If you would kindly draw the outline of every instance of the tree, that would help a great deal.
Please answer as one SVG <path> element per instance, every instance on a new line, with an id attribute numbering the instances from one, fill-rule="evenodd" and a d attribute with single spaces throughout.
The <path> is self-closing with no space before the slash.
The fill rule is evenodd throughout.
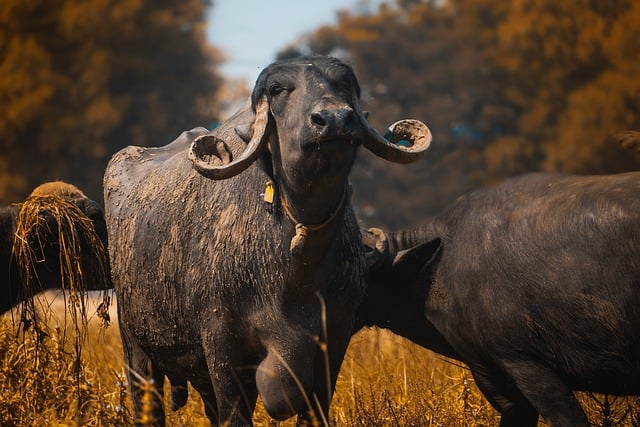
<path id="1" fill-rule="evenodd" d="M 584 173 L 601 173 L 637 169 L 639 157 L 623 150 L 613 143 L 612 135 L 624 129 L 640 129 L 640 77 L 638 55 L 640 19 L 640 3 L 629 0 L 610 2 L 583 0 L 560 2 L 553 0 L 526 0 L 514 2 L 495 0 L 397 1 L 394 6 L 383 5 L 377 13 L 357 14 L 342 11 L 337 25 L 324 27 L 311 34 L 303 46 L 290 46 L 284 55 L 305 52 L 340 55 L 353 64 L 362 83 L 365 108 L 371 110 L 371 120 L 378 128 L 400 117 L 415 117 L 427 122 L 434 135 L 433 147 L 424 160 L 408 167 L 396 167 L 362 155 L 353 173 L 354 197 L 365 224 L 380 224 L 396 227 L 411 224 L 437 212 L 464 192 L 483 185 L 490 185 L 513 175 L 542 169 Z"/>
<path id="2" fill-rule="evenodd" d="M 403 117 L 419 118 L 427 123 L 434 135 L 434 145 L 424 160 L 410 166 L 395 166 L 362 153 L 352 175 L 356 205 L 365 224 L 405 225 L 437 212 L 459 195 L 486 182 L 483 165 L 482 148 L 497 127 L 491 123 L 505 114 L 495 107 L 492 83 L 487 74 L 489 69 L 482 55 L 484 40 L 458 24 L 455 9 L 439 6 L 437 2 L 407 2 L 395 7 L 383 6 L 377 14 L 355 15 L 342 12 L 337 26 L 320 28 L 309 40 L 307 47 L 300 47 L 298 51 L 310 51 L 326 54 L 341 54 L 353 65 L 361 81 L 365 108 L 371 111 L 370 120 L 379 129 Z"/>
<path id="3" fill-rule="evenodd" d="M 638 72 L 638 52 L 640 12 L 637 2 L 628 1 L 604 2 L 581 0 L 570 2 L 556 2 L 552 0 L 531 0 L 520 2 L 511 2 L 507 18 L 498 27 L 498 47 L 495 62 L 507 79 L 503 97 L 518 111 L 516 131 L 532 144 L 536 144 L 543 153 L 540 165 L 543 169 L 582 173 L 601 173 L 622 171 L 637 168 L 637 160 L 612 143 L 611 135 L 621 130 L 640 127 L 638 87 L 640 80 Z"/>
<path id="4" fill-rule="evenodd" d="M 139 0 L 45 0 L 36 1 L 4 0 L 0 17 L 0 173 L 10 184 L 0 192 L 2 202 L 19 200 L 33 187 L 44 180 L 63 179 L 75 183 L 96 200 L 102 200 L 102 173 L 109 158 L 115 151 L 127 145 L 161 145 L 167 143 L 185 129 L 215 121 L 215 112 L 209 107 L 221 80 L 212 70 L 219 60 L 217 51 L 206 45 L 204 13 L 207 2 L 200 0 L 146 2 Z"/>

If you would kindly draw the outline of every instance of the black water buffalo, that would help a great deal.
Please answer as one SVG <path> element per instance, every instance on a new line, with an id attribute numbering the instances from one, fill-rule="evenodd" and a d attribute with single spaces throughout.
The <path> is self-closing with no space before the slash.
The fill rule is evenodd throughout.
<path id="1" fill-rule="evenodd" d="M 102 210 L 98 204 L 84 195 L 81 191 L 71 184 L 57 181 L 43 184 L 35 188 L 27 200 L 23 203 L 0 207 L 0 296 L 0 315 L 19 303 L 43 290 L 67 288 L 66 283 L 68 270 L 61 266 L 61 249 L 60 242 L 66 233 L 74 233 L 69 239 L 76 239 L 79 258 L 71 260 L 68 266 L 81 274 L 84 279 L 83 287 L 87 290 L 97 290 L 111 287 L 108 271 L 106 222 Z M 16 248 L 20 247 L 17 243 L 22 243 L 25 250 L 21 257 Z M 58 223 L 62 219 L 68 220 L 65 224 Z M 101 246 L 101 251 L 96 250 L 95 245 Z"/>
<path id="2" fill-rule="evenodd" d="M 492 188 L 478 190 L 460 198 L 443 213 L 415 229 L 391 233 L 386 241 L 389 257 L 374 269 L 368 295 L 362 306 L 361 319 L 364 324 L 387 327 L 421 345 L 467 363 L 479 388 L 502 416 L 500 426 L 536 426 L 539 414 L 554 426 L 588 426 L 587 420 L 572 390 L 582 390 L 620 395 L 640 395 L 640 172 L 603 176 L 577 176 L 539 173 L 512 179 Z M 381 234 L 380 230 L 371 229 L 369 238 Z M 385 252 L 383 238 L 378 240 L 378 248 Z"/>
<path id="3" fill-rule="evenodd" d="M 201 128 L 189 131 L 167 146 L 156 148 L 129 147 L 114 155 L 107 168 L 104 183 L 110 253 L 126 364 L 139 375 L 152 378 L 161 393 L 164 376 L 171 380 L 174 409 L 184 404 L 187 380 L 201 394 L 210 420 L 233 425 L 250 424 L 258 392 L 269 415 L 280 420 L 299 414 L 304 417 L 326 417 L 337 374 L 354 325 L 355 312 L 364 291 L 365 266 L 360 233 L 350 202 L 348 175 L 360 144 L 386 159 L 405 163 L 421 156 L 431 139 L 427 128 L 416 120 L 397 123 L 387 141 L 369 126 L 358 103 L 360 89 L 352 69 L 334 58 L 315 57 L 276 62 L 262 70 L 251 96 L 251 103 L 211 133 Z M 134 375 L 131 382 L 136 415 L 141 413 L 141 392 Z M 153 417 L 159 425 L 165 423 L 161 403 L 156 399 Z"/>

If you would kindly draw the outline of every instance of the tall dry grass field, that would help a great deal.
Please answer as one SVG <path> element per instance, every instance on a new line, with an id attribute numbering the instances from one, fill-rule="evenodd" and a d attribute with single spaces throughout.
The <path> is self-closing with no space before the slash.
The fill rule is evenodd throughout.
<path id="1" fill-rule="evenodd" d="M 64 301 L 59 297 L 51 303 L 51 294 L 37 302 L 46 321 L 45 336 L 33 329 L 18 333 L 18 319 L 15 312 L 0 319 L 0 426 L 131 426 L 133 419 L 115 312 L 111 307 L 112 324 L 105 329 L 97 316 L 90 317 L 81 347 L 76 349 L 75 330 L 64 310 Z M 488 426 L 499 424 L 498 415 L 478 391 L 468 370 L 456 362 L 446 360 L 385 331 L 373 329 L 363 331 L 354 336 L 338 380 L 336 393 L 332 404 L 330 424 L 340 426 Z M 616 398 L 583 394 L 580 398 L 594 426 L 640 426 L 640 400 L 636 398 Z M 175 412 L 168 411 L 168 426 L 208 426 L 201 400 L 192 393 L 185 408 Z M 259 403 L 254 416 L 255 426 L 294 426 L 293 420 L 280 423 L 271 421 Z M 93 313 L 95 306 L 90 303 L 88 310 Z M 169 395 L 165 392 L 165 401 L 168 406 Z"/>

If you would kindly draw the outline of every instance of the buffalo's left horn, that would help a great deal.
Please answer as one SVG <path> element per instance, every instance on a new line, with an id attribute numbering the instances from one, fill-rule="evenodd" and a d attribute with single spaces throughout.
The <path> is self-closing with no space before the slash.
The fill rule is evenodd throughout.
<path id="1" fill-rule="evenodd" d="M 424 155 L 430 145 L 432 138 L 431 132 L 425 124 L 418 120 L 412 119 L 403 120 L 396 122 L 389 127 L 384 137 L 379 134 L 374 128 L 370 126 L 367 120 L 362 115 L 360 118 L 367 128 L 368 136 L 363 143 L 365 147 L 380 157 L 393 162 L 400 163 L 409 163 L 415 161 Z"/>
<path id="2" fill-rule="evenodd" d="M 210 179 L 219 180 L 230 178 L 244 171 L 257 159 L 264 148 L 268 139 L 268 126 L 269 106 L 266 98 L 262 98 L 256 107 L 256 113 L 253 125 L 253 134 L 245 149 L 238 158 L 234 159 L 231 151 L 224 141 L 211 134 L 202 135 L 195 139 L 190 148 L 188 155 L 193 167 L 202 175 Z M 218 158 L 220 164 L 213 164 L 215 161 L 214 157 Z"/>

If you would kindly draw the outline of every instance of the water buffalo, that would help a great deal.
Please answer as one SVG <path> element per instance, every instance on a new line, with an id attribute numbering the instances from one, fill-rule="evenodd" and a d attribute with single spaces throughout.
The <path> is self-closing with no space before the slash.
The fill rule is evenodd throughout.
<path id="1" fill-rule="evenodd" d="M 102 210 L 98 204 L 84 195 L 79 189 L 68 183 L 57 181 L 43 184 L 35 188 L 24 203 L 0 207 L 0 302 L 0 315 L 39 292 L 49 289 L 69 289 L 72 280 L 80 290 L 99 290 L 111 287 L 108 271 L 106 222 Z M 65 254 L 71 257 L 65 260 Z"/>
<path id="2" fill-rule="evenodd" d="M 262 71 L 252 92 L 250 103 L 212 132 L 199 128 L 183 133 L 171 144 L 157 148 L 128 147 L 116 154 L 107 167 L 104 183 L 112 272 L 118 303 L 119 320 L 126 362 L 135 374 L 130 380 L 137 419 L 142 416 L 143 393 L 135 377 L 151 377 L 158 389 L 151 418 L 159 424 L 165 423 L 161 401 L 163 378 L 170 378 L 174 410 L 184 404 L 189 381 L 204 399 L 207 416 L 213 421 L 233 425 L 250 424 L 258 392 L 268 413 L 276 419 L 326 417 L 338 371 L 354 325 L 355 313 L 364 289 L 365 265 L 360 233 L 350 202 L 348 175 L 360 144 L 389 161 L 408 162 L 420 157 L 430 142 L 430 133 L 419 121 L 403 121 L 393 126 L 388 141 L 371 128 L 359 106 L 359 85 L 350 66 L 327 56 L 275 62 Z"/>
<path id="3" fill-rule="evenodd" d="M 587 419 L 572 391 L 581 390 L 620 395 L 640 395 L 640 239 L 640 172 L 604 176 L 578 176 L 538 173 L 511 179 L 495 187 L 478 190 L 460 198 L 442 213 L 414 229 L 391 233 L 387 240 L 380 230 L 372 229 L 367 237 L 377 243 L 378 252 L 389 254 L 374 267 L 369 293 L 362 306 L 361 317 L 362 324 L 386 327 L 425 347 L 462 361 L 468 365 L 480 389 L 501 415 L 501 426 L 535 426 L 540 415 L 554 426 L 588 426 Z"/>

